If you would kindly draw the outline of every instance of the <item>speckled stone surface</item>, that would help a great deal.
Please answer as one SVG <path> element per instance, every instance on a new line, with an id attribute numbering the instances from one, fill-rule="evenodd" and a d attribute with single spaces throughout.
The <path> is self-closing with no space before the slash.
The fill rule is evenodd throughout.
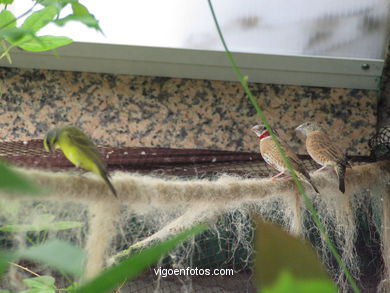
<path id="1" fill-rule="evenodd" d="M 249 129 L 260 121 L 238 82 L 228 82 L 88 73 L 0 68 L 0 138 L 4 140 L 23 140 L 43 137 L 49 128 L 66 124 L 74 124 L 83 128 L 97 143 L 115 146 L 146 146 L 180 148 L 203 148 L 238 151 L 258 151 L 258 141 Z M 376 91 L 259 84 L 251 84 L 251 88 L 271 124 L 301 153 L 306 153 L 293 129 L 304 121 L 315 120 L 322 124 L 328 131 L 330 136 L 339 141 L 341 147 L 347 149 L 349 154 L 368 154 L 367 140 L 375 131 L 377 119 L 377 109 L 378 95 Z"/>
<path id="2" fill-rule="evenodd" d="M 387 56 L 383 73 L 382 77 L 381 92 L 378 104 L 378 129 L 382 127 L 390 127 L 390 52 L 389 54 L 390 48 L 388 48 Z"/>

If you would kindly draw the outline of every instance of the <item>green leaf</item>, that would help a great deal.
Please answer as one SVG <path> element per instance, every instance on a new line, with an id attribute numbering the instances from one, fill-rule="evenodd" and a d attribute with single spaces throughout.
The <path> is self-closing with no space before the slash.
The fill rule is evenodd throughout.
<path id="1" fill-rule="evenodd" d="M 13 3 L 14 0 L 0 0 L 0 4 L 8 5 Z"/>
<path id="2" fill-rule="evenodd" d="M 94 28 L 98 31 L 102 32 L 102 31 L 98 23 L 98 21 L 93 14 L 90 13 L 86 7 L 78 2 L 73 2 L 72 5 L 73 15 L 73 19 L 72 19 L 72 15 L 70 19 L 70 20 L 77 20 L 78 21 L 85 24 L 85 25 L 89 27 Z"/>
<path id="3" fill-rule="evenodd" d="M 81 227 L 83 224 L 82 222 L 70 221 L 57 221 L 59 222 L 55 222 L 46 224 L 20 224 L 8 225 L 0 227 L 0 231 L 7 232 L 27 232 L 52 231 L 59 231 L 64 230 Z"/>
<path id="4" fill-rule="evenodd" d="M 24 192 L 22 193 L 38 194 L 40 191 L 38 187 L 37 187 L 31 183 L 26 179 L 7 166 L 3 163 L 0 162 L 0 189 L 2 189 L 7 191 Z"/>
<path id="5" fill-rule="evenodd" d="M 35 277 L 31 278 L 23 279 L 23 283 L 31 290 L 26 290 L 19 293 L 36 293 L 34 292 L 41 293 L 55 293 L 55 289 L 56 289 L 54 285 L 55 284 L 55 280 L 53 277 L 49 276 L 38 276 L 40 277 Z"/>
<path id="6" fill-rule="evenodd" d="M 9 264 L 9 262 L 13 261 L 15 258 L 15 254 L 12 252 L 4 250 L 0 250 L 0 275 L 8 268 Z"/>
<path id="7" fill-rule="evenodd" d="M 272 286 L 265 288 L 260 291 L 263 293 L 289 293 L 293 292 L 306 293 L 336 293 L 337 291 L 336 287 L 330 280 L 318 279 L 313 279 L 301 281 L 294 278 L 290 272 L 286 271 L 282 271 L 279 275 L 278 279 Z"/>
<path id="8" fill-rule="evenodd" d="M 27 29 L 31 29 L 32 33 L 34 33 L 38 32 L 41 28 L 45 26 L 54 19 L 54 18 L 58 13 L 58 9 L 53 4 L 31 14 L 24 22 L 21 27 L 22 28 Z"/>
<path id="9" fill-rule="evenodd" d="M 56 231 L 66 230 L 69 229 L 78 228 L 83 226 L 83 224 L 82 222 L 72 221 L 57 221 L 59 222 L 54 222 L 50 224 L 49 230 Z"/>
<path id="10" fill-rule="evenodd" d="M 208 227 L 205 225 L 198 225 L 178 235 L 155 246 L 142 251 L 139 253 L 124 260 L 117 265 L 109 268 L 93 280 L 84 285 L 75 292 L 78 293 L 88 293 L 109 292 L 122 283 L 137 276 L 141 273 L 148 267 L 158 261 L 161 257 L 172 249 L 177 245 L 189 237 L 203 231 Z"/>
<path id="11" fill-rule="evenodd" d="M 57 240 L 53 240 L 46 243 L 42 245 L 37 246 L 28 248 L 17 252 L 17 256 L 20 258 L 27 259 L 33 261 L 42 263 L 54 268 L 62 272 L 71 274 L 77 277 L 82 275 L 84 259 L 85 259 L 85 254 L 82 249 L 71 245 L 65 242 Z"/>
<path id="12" fill-rule="evenodd" d="M 274 285 L 283 271 L 287 272 L 292 275 L 294 279 L 307 281 L 320 280 L 330 282 L 330 277 L 321 263 L 311 245 L 301 239 L 292 236 L 276 225 L 263 222 L 258 218 L 256 230 L 256 241 L 255 245 L 256 253 L 255 265 L 256 271 L 256 279 L 258 287 L 267 288 Z"/>
<path id="13" fill-rule="evenodd" d="M 77 2 L 74 2 L 70 5 L 72 5 L 73 14 L 76 16 L 89 16 L 90 14 L 90 13 L 87 8 L 83 5 Z"/>
<path id="14" fill-rule="evenodd" d="M 99 31 L 101 31 L 101 29 L 96 18 L 92 15 L 81 16 L 71 15 L 66 16 L 66 17 L 52 21 L 56 24 L 60 26 L 64 26 L 67 22 L 72 21 L 76 21 L 80 22 L 89 27 L 94 28 Z"/>
<path id="15" fill-rule="evenodd" d="M 52 5 L 56 7 L 60 10 L 65 6 L 68 4 L 79 0 L 42 0 L 38 2 L 45 7 Z"/>
<path id="16" fill-rule="evenodd" d="M 35 37 L 29 40 L 20 43 L 20 44 L 17 45 L 24 50 L 34 52 L 38 52 L 51 50 L 60 47 L 68 45 L 73 42 L 72 39 L 66 37 L 52 36 L 41 36 L 39 37 Z"/>
<path id="17" fill-rule="evenodd" d="M 31 30 L 30 29 L 16 28 L 9 28 L 11 29 L 6 29 L 0 30 L 0 39 L 4 39 L 13 45 L 16 45 L 31 38 L 32 38 L 33 35 Z"/>
<path id="18" fill-rule="evenodd" d="M 0 12 L 0 30 L 12 28 L 16 27 L 16 18 L 11 12 L 7 10 L 4 10 Z"/>
<path id="19" fill-rule="evenodd" d="M 66 290 L 65 292 L 69 293 L 73 293 L 77 290 L 75 289 L 80 285 L 76 282 L 73 283 L 68 287 L 64 290 Z"/>
<path id="20" fill-rule="evenodd" d="M 52 21 L 55 23 L 60 26 L 64 26 L 67 22 L 72 21 L 77 21 L 82 23 L 89 27 L 94 28 L 99 31 L 101 32 L 102 31 L 100 27 L 96 18 L 89 11 L 85 6 L 76 1 L 71 2 L 73 13 L 63 18 Z"/>

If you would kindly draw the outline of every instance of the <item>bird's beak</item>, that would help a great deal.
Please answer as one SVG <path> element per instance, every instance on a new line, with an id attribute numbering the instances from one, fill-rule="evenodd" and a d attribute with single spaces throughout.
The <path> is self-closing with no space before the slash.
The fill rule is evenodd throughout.
<path id="1" fill-rule="evenodd" d="M 252 133 L 253 131 L 257 136 L 259 131 L 258 130 L 258 126 L 257 125 L 251 128 Z"/>

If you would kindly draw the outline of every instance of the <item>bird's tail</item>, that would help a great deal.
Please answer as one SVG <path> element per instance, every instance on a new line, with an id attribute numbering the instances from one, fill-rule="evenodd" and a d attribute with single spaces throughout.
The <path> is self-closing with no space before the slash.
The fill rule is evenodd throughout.
<path id="1" fill-rule="evenodd" d="M 337 174 L 339 181 L 339 190 L 343 193 L 345 193 L 345 179 L 346 165 L 338 163 L 335 169 L 335 170 Z"/>
<path id="2" fill-rule="evenodd" d="M 115 197 L 118 198 L 117 193 L 114 187 L 110 181 L 108 177 L 108 174 L 104 172 L 101 172 L 101 176 L 104 180 Z"/>

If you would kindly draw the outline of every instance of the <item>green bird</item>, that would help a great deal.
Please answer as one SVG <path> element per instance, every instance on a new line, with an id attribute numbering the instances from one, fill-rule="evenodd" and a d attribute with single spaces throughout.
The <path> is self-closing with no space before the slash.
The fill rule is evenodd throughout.
<path id="1" fill-rule="evenodd" d="M 95 145 L 79 128 L 72 126 L 63 126 L 65 127 L 55 128 L 48 132 L 43 141 L 45 150 L 49 152 L 53 152 L 57 149 L 61 149 L 67 159 L 73 163 L 77 167 L 93 172 L 102 178 L 106 183 L 116 198 L 117 196 L 117 192 L 108 178 L 109 176 L 106 165 Z"/>

